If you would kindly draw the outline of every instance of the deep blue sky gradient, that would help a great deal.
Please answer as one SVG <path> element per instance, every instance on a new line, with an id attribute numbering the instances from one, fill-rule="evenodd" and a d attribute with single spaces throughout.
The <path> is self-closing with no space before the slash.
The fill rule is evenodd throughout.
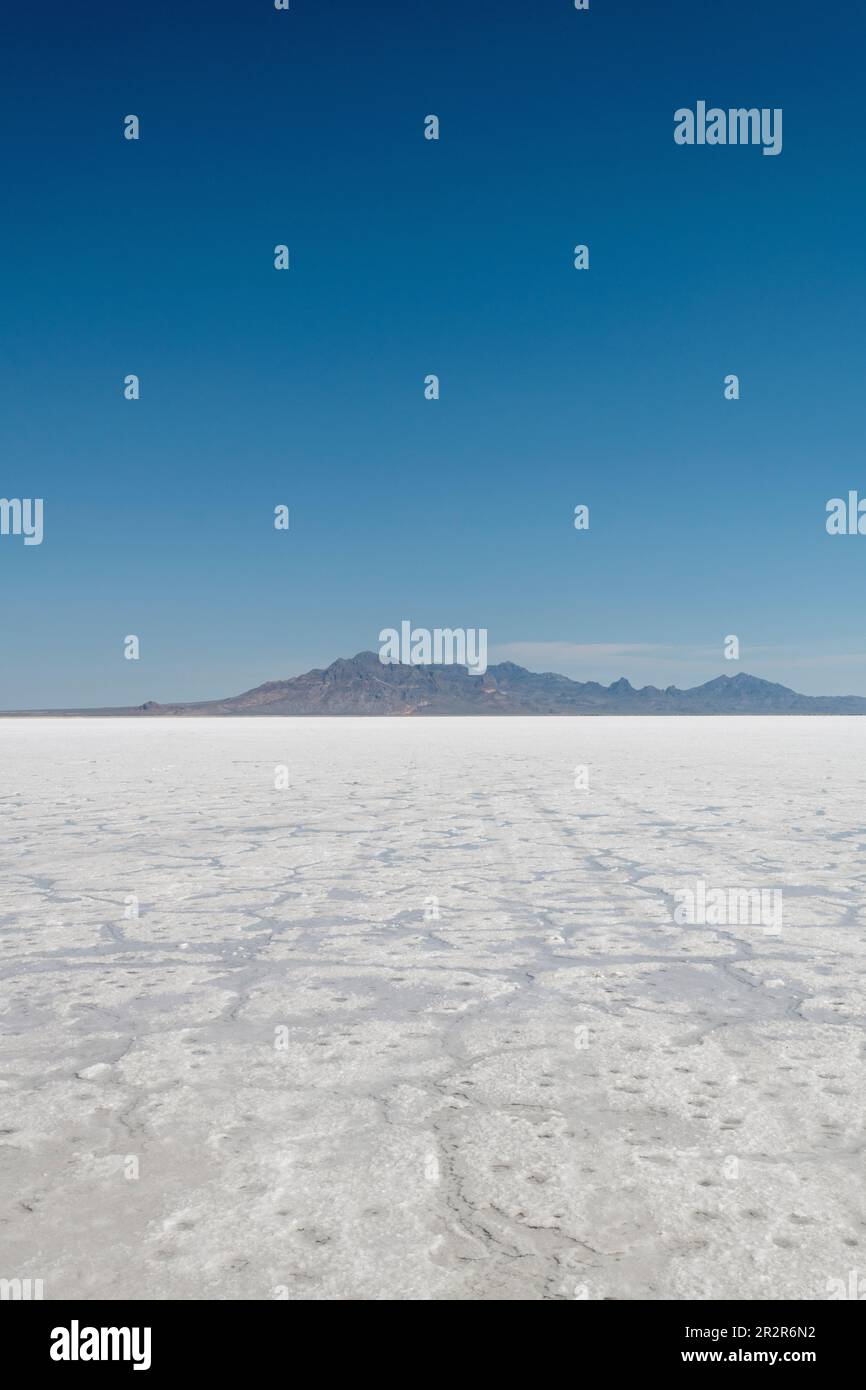
<path id="1" fill-rule="evenodd" d="M 297 0 L 282 14 L 269 1 L 72 5 L 56 1 L 3 14 L 1 108 L 4 194 L 0 390 L 0 496 L 45 497 L 44 545 L 0 538 L 2 709 L 217 697 L 373 647 L 383 626 L 487 626 L 492 652 L 582 677 L 686 684 L 743 668 L 815 692 L 866 692 L 865 539 L 826 536 L 825 501 L 866 485 L 864 458 L 864 12 L 859 4 L 597 0 L 582 14 L 567 0 Z M 783 107 L 784 149 L 676 147 L 672 113 L 702 98 L 721 106 Z M 591 505 L 591 531 L 578 535 L 570 519 L 577 502 Z M 720 659 L 726 633 L 742 640 L 740 665 Z M 590 272 L 572 269 L 574 243 L 590 244 Z M 141 375 L 142 400 L 123 400 L 125 373 Z M 290 245 L 292 270 L 273 271 L 275 243 Z M 291 532 L 273 531 L 273 506 L 291 507 Z M 740 374 L 741 401 L 722 399 L 726 373 Z M 141 116 L 141 141 L 123 140 L 125 114 Z M 423 400 L 426 373 L 440 374 L 441 401 Z M 123 660 L 125 634 L 140 635 L 141 661 Z M 423 140 L 423 118 L 440 116 L 441 141 Z"/>

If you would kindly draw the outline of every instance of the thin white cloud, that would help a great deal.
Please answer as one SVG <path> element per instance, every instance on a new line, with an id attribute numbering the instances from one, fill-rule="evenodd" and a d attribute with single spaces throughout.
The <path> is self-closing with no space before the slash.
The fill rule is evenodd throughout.
<path id="1" fill-rule="evenodd" d="M 710 663 L 722 659 L 721 643 L 717 648 L 655 643 L 579 643 L 564 641 L 552 641 L 542 642 L 518 641 L 491 646 L 491 659 L 495 661 L 512 661 L 535 670 L 548 670 L 566 673 L 565 666 L 571 668 L 610 663 L 621 659 L 633 663 L 679 663 L 699 661 Z"/>

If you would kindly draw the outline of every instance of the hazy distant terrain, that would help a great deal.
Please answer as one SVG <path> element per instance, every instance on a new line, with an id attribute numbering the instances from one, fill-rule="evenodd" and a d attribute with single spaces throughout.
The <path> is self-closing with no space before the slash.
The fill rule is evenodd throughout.
<path id="1" fill-rule="evenodd" d="M 854 696 L 804 696 L 781 685 L 743 673 L 724 675 L 688 690 L 647 686 L 635 690 L 623 677 L 606 687 L 594 681 L 579 682 L 559 674 L 533 672 L 509 662 L 490 666 L 483 676 L 469 674 L 464 666 L 383 664 L 376 653 L 368 651 L 290 679 L 271 681 L 231 698 L 197 703 L 162 703 L 151 700 L 139 706 L 114 709 L 21 711 L 17 714 L 116 715 L 151 717 L 180 716 L 368 716 L 636 714 L 866 714 L 866 698 Z"/>
<path id="2" fill-rule="evenodd" d="M 3 820 L 2 1171 L 6 1202 L 2 1274 L 45 1279 L 45 1297 L 374 1299 L 827 1298 L 828 1283 L 865 1266 L 863 1025 L 866 1020 L 866 725 L 820 719 L 180 721 L 0 721 Z M 782 934 L 754 926 L 676 925 L 671 910 L 677 888 L 695 881 L 784 891 Z M 575 789 L 576 767 L 587 768 L 589 790 Z"/>

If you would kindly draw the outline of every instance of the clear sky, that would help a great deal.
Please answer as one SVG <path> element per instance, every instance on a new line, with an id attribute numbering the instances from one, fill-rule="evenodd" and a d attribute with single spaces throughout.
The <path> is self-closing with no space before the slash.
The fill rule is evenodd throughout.
<path id="1" fill-rule="evenodd" d="M 296 0 L 282 13 L 269 0 L 49 3 L 6 8 L 2 33 L 3 226 L 0 399 L 0 496 L 45 498 L 43 545 L 0 536 L 3 613 L 0 708 L 49 707 L 219 697 L 377 646 L 380 628 L 400 625 L 487 627 L 491 656 L 585 678 L 686 685 L 744 669 L 816 693 L 866 693 L 863 595 L 866 537 L 828 537 L 825 502 L 866 486 L 864 459 L 864 12 L 861 4 L 747 0 L 712 6 L 689 0 L 592 0 L 588 13 L 563 0 Z M 697 104 L 783 108 L 783 151 L 674 144 L 674 111 Z M 721 658 L 726 634 L 740 636 L 740 664 Z M 590 271 L 573 269 L 574 244 L 590 245 Z M 273 269 L 275 244 L 290 246 L 291 270 Z M 140 375 L 141 400 L 123 399 L 126 374 Z M 273 507 L 290 507 L 290 531 L 273 529 Z M 590 505 L 590 530 L 574 531 L 576 504 Z M 726 374 L 740 375 L 740 400 L 723 399 Z M 123 659 L 125 635 L 140 637 L 141 660 Z M 140 116 L 140 140 L 123 139 L 125 115 Z M 426 374 L 439 374 L 441 399 L 424 400 Z M 423 139 L 427 114 L 441 119 L 439 142 Z"/>

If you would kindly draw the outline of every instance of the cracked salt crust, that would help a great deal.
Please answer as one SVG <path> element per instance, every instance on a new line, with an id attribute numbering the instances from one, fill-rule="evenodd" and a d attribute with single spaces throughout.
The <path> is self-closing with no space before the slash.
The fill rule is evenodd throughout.
<path id="1" fill-rule="evenodd" d="M 427 720 L 0 720 L 3 819 L 0 1176 L 5 1202 L 0 1275 L 44 1279 L 46 1298 L 381 1299 L 826 1298 L 828 1282 L 866 1268 L 863 1113 L 866 932 L 865 721 L 853 719 L 474 719 Z M 671 895 L 699 878 L 709 885 L 782 889 L 785 926 L 778 937 L 751 926 L 675 926 Z M 591 791 L 573 790 L 574 765 L 589 766 Z M 289 788 L 274 790 L 274 765 L 290 767 Z M 139 898 L 138 918 L 123 915 L 127 895 Z M 424 917 L 432 894 L 440 916 Z"/>

